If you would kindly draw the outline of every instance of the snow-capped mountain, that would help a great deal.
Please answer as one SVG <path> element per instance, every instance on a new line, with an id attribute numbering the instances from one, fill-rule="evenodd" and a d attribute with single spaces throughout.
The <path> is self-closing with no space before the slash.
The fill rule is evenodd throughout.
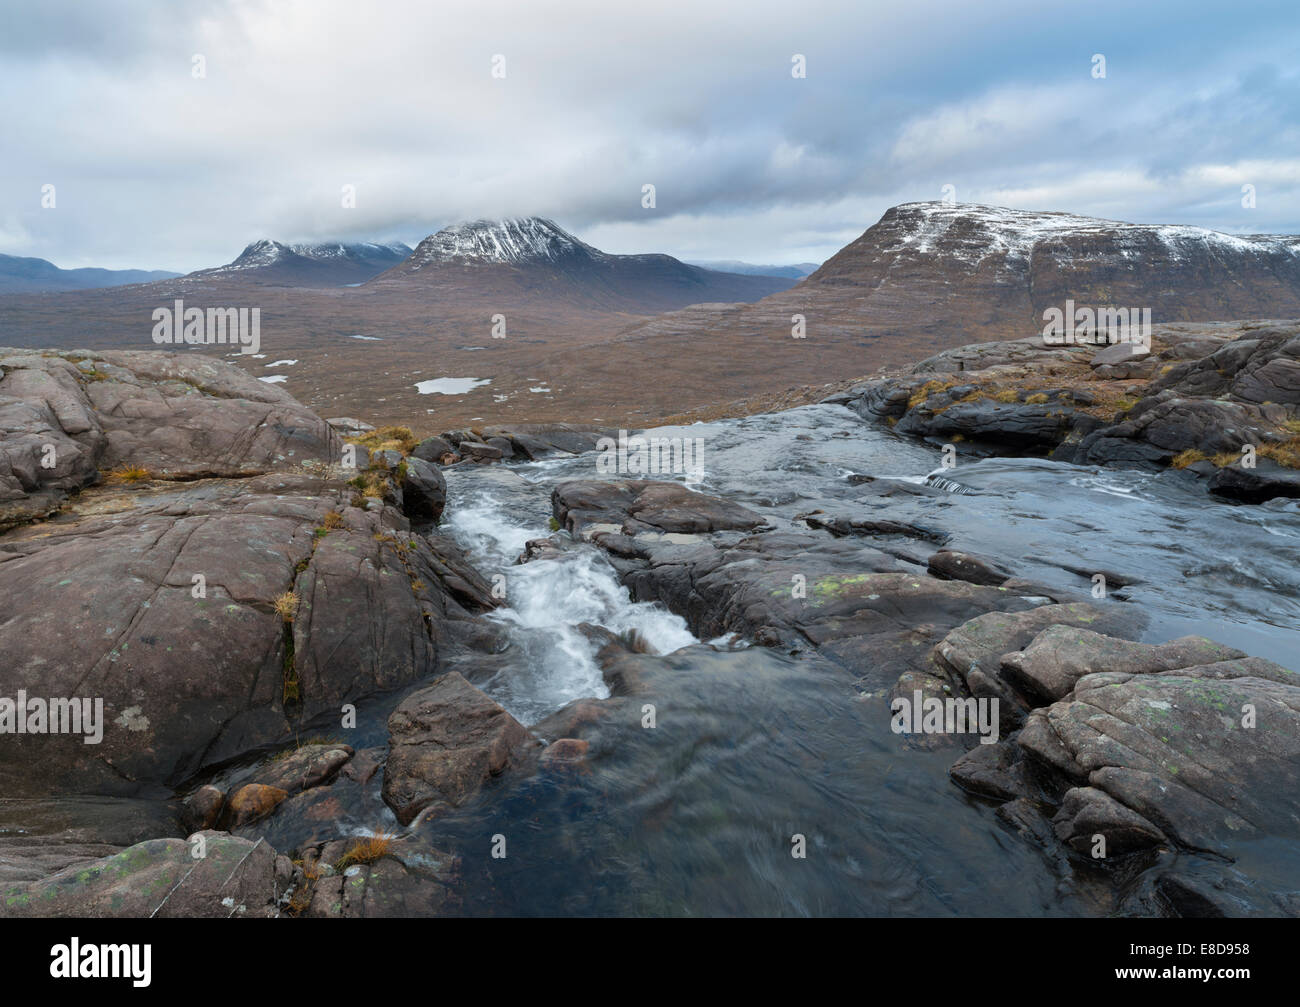
<path id="1" fill-rule="evenodd" d="M 1055 261 L 1059 269 L 1068 260 L 1087 260 L 1090 270 L 1109 265 L 1138 277 L 1158 269 L 1216 262 L 1226 269 L 1248 261 L 1275 260 L 1277 264 L 1300 263 L 1300 235 L 1236 235 L 1188 225 L 1140 225 L 1060 212 L 1029 211 L 973 204 L 916 201 L 891 208 L 876 225 L 829 260 L 812 276 L 824 279 L 851 273 L 883 255 L 902 261 L 943 260 L 947 269 L 977 269 L 987 263 L 997 263 L 1013 274 L 1034 269 L 1034 259 Z"/>
<path id="2" fill-rule="evenodd" d="M 496 221 L 482 220 L 460 223 L 444 228 L 420 242 L 405 267 L 414 272 L 431 263 L 455 262 L 460 263 L 513 264 L 542 261 L 560 262 L 569 257 L 596 259 L 605 257 L 603 253 L 573 236 L 548 219 L 539 216 Z"/>
<path id="3" fill-rule="evenodd" d="M 448 226 L 420 242 L 410 257 L 378 278 L 378 283 L 418 283 L 436 289 L 441 300 L 526 296 L 530 301 L 642 313 L 669 310 L 693 303 L 751 301 L 791 286 L 793 279 L 767 276 L 747 276 L 698 268 L 664 254 L 619 255 L 607 253 L 584 242 L 545 217 L 527 217 L 502 220 L 477 220 Z"/>
<path id="4" fill-rule="evenodd" d="M 279 284 L 314 286 L 333 286 L 361 283 L 403 260 L 411 253 L 410 247 L 401 242 L 373 243 L 320 242 L 316 243 L 285 243 L 262 238 L 250 244 L 230 264 L 196 272 L 189 276 L 207 280 L 234 277 Z"/>

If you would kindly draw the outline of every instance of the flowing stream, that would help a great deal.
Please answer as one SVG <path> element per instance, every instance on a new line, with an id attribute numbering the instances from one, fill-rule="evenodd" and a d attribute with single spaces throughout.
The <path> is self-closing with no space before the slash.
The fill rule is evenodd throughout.
<path id="1" fill-rule="evenodd" d="M 582 623 L 640 633 L 661 655 L 647 677 L 647 696 L 659 709 L 656 730 L 642 729 L 642 696 L 611 716 L 593 741 L 587 768 L 573 778 L 537 777 L 506 783 L 438 822 L 429 840 L 465 858 L 466 912 L 607 914 L 1092 915 L 1126 911 L 1109 877 L 1071 868 L 1006 828 L 989 804 L 959 791 L 946 774 L 957 753 L 908 750 L 843 672 L 820 657 L 797 659 L 764 649 L 697 641 L 681 618 L 654 604 L 634 603 L 599 550 L 582 544 L 558 557 L 514 565 L 527 541 L 552 535 L 550 493 L 559 480 L 599 478 L 591 454 L 496 466 L 460 466 L 447 470 L 449 498 L 443 530 L 466 546 L 481 573 L 507 577 L 509 605 L 492 616 L 507 627 L 510 645 L 481 686 L 526 724 L 534 724 L 576 698 L 609 696 Z M 939 472 L 939 449 L 900 437 L 830 405 L 657 432 L 705 439 L 704 472 L 691 486 L 744 503 L 781 528 L 817 508 L 939 528 L 951 536 L 945 547 L 986 555 L 1039 583 L 1088 595 L 1094 571 L 1104 571 L 1126 601 L 1145 610 L 1151 642 L 1196 632 L 1293 668 L 1300 662 L 1300 504 L 1286 500 L 1250 508 L 1217 501 L 1183 474 L 1083 468 L 1037 459 L 966 460 Z M 1292 842 L 1251 843 L 1230 867 L 1173 853 L 1151 855 L 1186 872 L 1233 870 L 1246 877 L 1300 886 L 1300 852 Z M 864 497 L 852 475 L 943 487 L 944 492 Z M 501 833 L 509 843 L 506 859 L 489 858 L 490 836 Z M 790 856 L 794 835 L 804 836 L 807 858 Z M 920 558 L 937 547 L 912 542 Z"/>

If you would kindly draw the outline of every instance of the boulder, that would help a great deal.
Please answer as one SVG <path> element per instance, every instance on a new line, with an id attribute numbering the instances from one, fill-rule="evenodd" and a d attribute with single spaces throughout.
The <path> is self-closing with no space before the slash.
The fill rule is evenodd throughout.
<path id="1" fill-rule="evenodd" d="M 524 760 L 537 745 L 526 729 L 499 705 L 466 681 L 459 673 L 451 672 L 405 699 L 388 718 L 391 752 L 385 767 L 382 796 L 402 824 L 408 824 L 424 809 L 457 807 L 480 790 L 487 781 Z"/>
<path id="2" fill-rule="evenodd" d="M 468 460 L 481 463 L 498 461 L 503 458 L 502 448 L 477 441 L 466 439 L 461 440 L 458 447 L 461 454 Z"/>
<path id="3" fill-rule="evenodd" d="M 508 459 L 514 457 L 514 449 L 512 443 L 507 437 L 488 437 L 484 442 L 487 446 L 497 448 L 501 453 L 501 458 Z"/>
<path id="4" fill-rule="evenodd" d="M 348 745 L 316 743 L 290 750 L 272 759 L 259 768 L 254 775 L 255 783 L 280 790 L 289 796 L 330 782 L 353 757 L 355 751 Z"/>
<path id="5" fill-rule="evenodd" d="M 958 580 L 976 584 L 996 586 L 1001 584 L 1011 577 L 1011 573 L 993 561 L 966 553 L 952 550 L 939 550 L 928 559 L 928 570 L 932 575 L 941 579 Z"/>
<path id="6" fill-rule="evenodd" d="M 185 800 L 183 814 L 184 823 L 189 831 L 199 831 L 215 827 L 225 802 L 225 794 L 218 788 L 209 784 L 200 787 Z"/>
<path id="7" fill-rule="evenodd" d="M 432 436 L 421 440 L 412 451 L 410 456 L 429 463 L 442 464 L 446 457 L 457 455 L 455 447 L 443 437 Z"/>
<path id="8" fill-rule="evenodd" d="M 441 518 L 446 502 L 446 482 L 439 467 L 416 456 L 406 457 L 402 487 L 403 510 L 406 515 L 416 521 L 431 521 L 436 523 Z"/>
<path id="9" fill-rule="evenodd" d="M 290 795 L 284 790 L 277 787 L 254 783 L 244 785 L 230 797 L 223 815 L 223 823 L 228 829 L 237 828 L 267 816 L 283 801 Z"/>
<path id="10" fill-rule="evenodd" d="M 644 531 L 679 533 L 715 532 L 725 530 L 751 530 L 764 526 L 766 521 L 752 510 L 719 497 L 698 493 L 677 483 L 646 481 L 605 482 L 601 481 L 571 481 L 558 484 L 552 494 L 553 513 L 560 525 L 576 535 L 587 525 L 606 524 L 629 535 Z"/>

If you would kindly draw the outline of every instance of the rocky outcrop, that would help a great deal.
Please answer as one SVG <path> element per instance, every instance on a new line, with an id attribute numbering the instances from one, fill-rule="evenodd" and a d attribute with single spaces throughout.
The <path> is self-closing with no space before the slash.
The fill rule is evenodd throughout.
<path id="1" fill-rule="evenodd" d="M 35 786 L 124 793 L 152 782 L 175 781 L 209 764 L 286 735 L 292 718 L 316 716 L 367 694 L 414 682 L 436 671 L 438 650 L 452 640 L 450 622 L 469 617 L 464 606 L 495 605 L 481 579 L 465 570 L 453 548 L 439 547 L 386 521 L 384 513 L 350 507 L 346 483 L 301 476 L 265 476 L 240 481 L 165 484 L 104 497 L 87 493 L 70 521 L 52 527 L 20 529 L 0 543 L 0 592 L 12 600 L 0 628 L 7 659 L 0 671 L 0 695 L 83 696 L 103 699 L 103 742 L 89 746 L 73 736 L 6 736 L 1 743 L 23 757 L 6 765 L 34 764 L 9 782 L 15 789 Z M 49 662 L 51 639 L 58 639 L 59 662 Z M 203 666 L 203 675 L 186 675 L 183 667 Z"/>
<path id="2" fill-rule="evenodd" d="M 571 482 L 559 484 L 551 496 L 557 518 L 566 528 L 604 548 L 636 600 L 657 601 L 684 618 L 700 639 L 734 635 L 768 646 L 817 651 L 851 672 L 864 690 L 889 691 L 903 675 L 928 676 L 966 688 L 965 678 L 980 661 L 1027 643 L 1037 630 L 1054 620 L 1132 632 L 1143 622 L 1136 610 L 1118 605 L 1055 605 L 1048 589 L 1019 582 L 990 563 L 956 553 L 930 553 L 928 573 L 924 552 L 913 558 L 889 543 L 899 537 L 922 540 L 947 537 L 936 530 L 895 522 L 802 515 L 809 528 L 830 530 L 832 535 L 790 530 L 741 535 L 759 516 L 726 501 L 673 486 L 672 491 L 656 492 L 662 484 Z M 1005 687 L 975 694 L 1000 696 Z M 967 637 L 948 636 L 967 625 Z M 951 660 L 944 659 L 940 642 L 945 640 Z M 533 557 L 550 554 L 535 548 Z"/>
<path id="3" fill-rule="evenodd" d="M 130 478 L 153 475 L 172 479 L 242 475 L 305 462 L 340 462 L 341 442 L 332 428 L 282 390 L 212 358 L 137 351 L 39 351 L 0 349 L 0 528 L 49 513 L 72 492 L 95 482 L 101 472 L 130 465 Z"/>
<path id="4" fill-rule="evenodd" d="M 1251 503 L 1300 492 L 1300 322 L 1231 322 L 1155 326 L 1150 349 L 1120 343 L 1100 349 L 1046 346 L 1040 338 L 974 345 L 944 352 L 894 376 L 863 384 L 838 399 L 865 417 L 891 424 L 897 432 L 948 443 L 977 454 L 1049 454 L 1056 460 L 1081 464 L 1113 464 L 1161 469 L 1171 466 L 1202 478 L 1210 492 Z"/>
<path id="5" fill-rule="evenodd" d="M 1227 852 L 1232 844 L 1253 835 L 1296 835 L 1300 801 L 1276 784 L 1300 760 L 1300 676 L 1269 662 L 1254 657 L 1137 676 L 1114 672 L 1089 676 L 1081 680 L 1070 697 L 1036 714 L 1017 740 L 1028 757 L 1055 770 L 1082 792 L 1083 802 L 1063 805 L 1054 820 L 1058 836 L 1068 843 L 1087 843 L 1090 804 L 1120 805 L 1147 823 L 1149 834 L 1187 847 Z"/>
<path id="6" fill-rule="evenodd" d="M 1208 850 L 1230 858 L 1236 845 L 1259 835 L 1296 836 L 1300 806 L 1279 780 L 1289 779 L 1300 757 L 1300 674 L 1197 636 L 1160 644 L 1134 643 L 1060 621 L 1042 625 L 1024 647 L 993 658 L 993 652 L 1024 633 L 989 632 L 988 627 L 961 627 L 952 635 L 960 640 L 981 639 L 974 665 L 1030 707 L 1020 731 L 991 748 L 976 748 L 957 760 L 951 771 L 954 781 L 970 791 L 1003 804 L 1004 818 L 1028 836 L 1050 837 L 1096 862 L 1155 847 Z M 964 662 L 969 656 L 940 646 L 946 660 Z M 1221 913 L 1212 895 L 1201 913 Z"/>
<path id="7" fill-rule="evenodd" d="M 935 659 L 962 679 L 973 697 L 998 700 L 1003 730 L 1009 730 L 1020 724 L 1033 703 L 1022 694 L 1018 686 L 1022 679 L 1007 675 L 1002 656 L 1029 644 L 1044 630 L 1054 626 L 1083 627 L 1124 636 L 1134 635 L 1143 627 L 1144 619 L 1135 607 L 1116 604 L 1101 606 L 1086 602 L 1073 602 L 1066 604 L 1042 605 L 1026 611 L 1012 612 L 987 612 L 962 624 L 946 635 L 935 649 Z"/>
<path id="8" fill-rule="evenodd" d="M 6 887 L 0 894 L 1 915 L 17 918 L 37 916 L 46 917 L 106 918 L 115 917 L 182 918 L 272 917 L 279 914 L 281 901 L 288 894 L 292 879 L 292 865 L 264 842 L 246 840 L 216 832 L 203 832 L 188 840 L 176 838 L 153 839 L 92 862 L 71 867 L 34 882 Z M 201 856 L 194 856 L 198 840 L 202 842 Z"/>
<path id="9" fill-rule="evenodd" d="M 43 417 L 44 429 L 28 423 L 0 426 L 0 458 L 25 459 L 36 440 L 49 440 L 71 475 L 58 494 L 82 488 L 54 521 L 17 528 L 0 539 L 0 652 L 0 697 L 30 697 L 31 717 L 53 697 L 78 700 L 76 731 L 57 733 L 49 720 L 33 720 L 34 733 L 0 735 L 0 779 L 7 794 L 67 792 L 127 794 L 177 782 L 204 768 L 287 736 L 296 721 L 339 711 L 344 703 L 421 680 L 437 671 L 440 652 L 457 646 L 457 622 L 496 605 L 488 586 L 447 540 L 411 534 L 406 518 L 384 501 L 401 490 L 385 467 L 373 497 L 357 491 L 366 479 L 334 463 L 342 447 L 332 429 L 280 391 L 208 357 L 126 353 L 7 355 L 0 387 L 0 413 Z M 12 490 L 28 518 L 57 488 L 40 477 Z M 125 475 L 90 487 L 102 469 L 120 462 L 133 466 Z M 442 482 L 434 468 L 429 496 Z"/>
<path id="10" fill-rule="evenodd" d="M 1058 701 L 1069 694 L 1083 676 L 1105 671 L 1126 674 L 1147 674 L 1242 658 L 1246 654 L 1201 637 L 1186 637 L 1159 645 L 1131 642 L 1060 622 L 1039 633 L 1025 650 L 1004 654 L 1000 660 L 1003 677 L 1014 687 L 1038 703 Z"/>

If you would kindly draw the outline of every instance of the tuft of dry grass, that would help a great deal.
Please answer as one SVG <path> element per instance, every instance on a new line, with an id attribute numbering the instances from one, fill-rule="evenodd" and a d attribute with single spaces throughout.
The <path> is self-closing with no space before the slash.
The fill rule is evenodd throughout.
<path id="1" fill-rule="evenodd" d="M 1048 395 L 1044 393 L 1038 393 L 1029 396 L 1025 400 L 1026 404 L 1043 404 L 1048 402 Z"/>
<path id="2" fill-rule="evenodd" d="M 1171 460 L 1170 467 L 1176 469 L 1184 469 L 1195 463 L 1206 460 L 1207 456 L 1203 451 L 1193 448 L 1182 451 Z"/>
<path id="3" fill-rule="evenodd" d="M 312 887 L 304 884 L 294 891 L 286 907 L 286 911 L 290 916 L 297 917 L 309 907 L 312 899 Z"/>
<path id="4" fill-rule="evenodd" d="M 1300 435 L 1283 442 L 1267 442 L 1255 445 L 1255 458 L 1267 458 L 1285 467 L 1300 469 Z M 1226 451 L 1210 456 L 1197 449 L 1188 449 L 1175 456 L 1170 463 L 1171 467 L 1181 469 L 1200 461 L 1209 460 L 1217 467 L 1222 468 L 1240 464 L 1244 456 L 1241 451 Z"/>
<path id="5" fill-rule="evenodd" d="M 1286 467 L 1300 469 L 1300 435 L 1280 444 L 1271 442 L 1259 445 L 1256 452 L 1257 456 L 1268 458 Z"/>
<path id="6" fill-rule="evenodd" d="M 344 523 L 343 516 L 338 510 L 331 510 L 326 512 L 323 519 L 322 527 L 328 530 L 334 530 L 343 527 Z"/>
<path id="7" fill-rule="evenodd" d="M 420 441 L 408 426 L 385 426 L 357 438 L 352 439 L 351 442 L 363 445 L 371 451 L 396 450 L 408 455 Z"/>
<path id="8" fill-rule="evenodd" d="M 135 483 L 151 480 L 155 477 L 149 469 L 134 465 L 122 465 L 108 472 L 105 477 L 105 482 L 111 484 Z"/>
<path id="9" fill-rule="evenodd" d="M 355 503 L 356 495 L 353 499 L 353 506 L 364 506 L 364 498 L 384 499 L 387 485 L 387 472 L 384 468 L 369 469 L 348 481 L 350 485 L 361 491 L 358 495 L 363 499 L 360 505 Z"/>
<path id="10" fill-rule="evenodd" d="M 1093 404 L 1088 406 L 1075 405 L 1076 410 L 1087 413 L 1110 422 L 1118 422 L 1122 416 L 1134 408 L 1140 399 L 1127 393 L 1139 390 L 1134 381 L 1121 383 L 1097 382 L 1089 386 L 1094 398 Z"/>
<path id="11" fill-rule="evenodd" d="M 379 834 L 363 839 L 357 840 L 336 865 L 336 870 L 343 872 L 347 867 L 357 864 L 369 864 L 377 861 L 389 854 L 392 843 L 395 837 L 387 834 Z"/>
<path id="12" fill-rule="evenodd" d="M 908 409 L 912 409 L 925 402 L 931 394 L 954 386 L 957 382 L 951 381 L 930 380 L 913 392 L 908 401 Z"/>
<path id="13" fill-rule="evenodd" d="M 275 612 L 279 615 L 284 623 L 292 623 L 297 613 L 299 602 L 299 597 L 294 591 L 288 591 L 279 595 L 273 603 Z"/>

